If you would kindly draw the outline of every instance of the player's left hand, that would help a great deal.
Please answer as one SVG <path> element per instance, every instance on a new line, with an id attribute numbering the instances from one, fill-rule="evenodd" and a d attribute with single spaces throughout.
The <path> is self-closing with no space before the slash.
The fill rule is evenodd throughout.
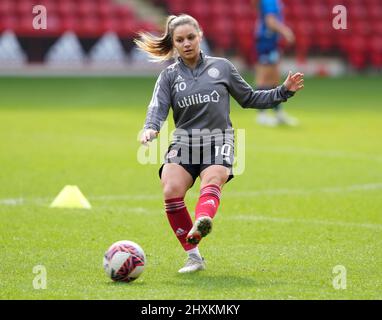
<path id="1" fill-rule="evenodd" d="M 287 78 L 284 83 L 284 84 L 288 90 L 289 91 L 296 92 L 304 88 L 304 74 L 298 72 L 292 75 L 292 73 L 290 70 Z"/>

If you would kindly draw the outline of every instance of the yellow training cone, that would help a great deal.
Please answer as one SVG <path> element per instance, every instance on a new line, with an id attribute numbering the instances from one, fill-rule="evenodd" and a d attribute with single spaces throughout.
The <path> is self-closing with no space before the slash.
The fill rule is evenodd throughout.
<path id="1" fill-rule="evenodd" d="M 58 195 L 51 204 L 50 207 L 55 208 L 76 208 L 91 209 L 91 205 L 85 197 L 77 186 L 72 186 L 68 185 L 64 187 L 64 188 Z"/>

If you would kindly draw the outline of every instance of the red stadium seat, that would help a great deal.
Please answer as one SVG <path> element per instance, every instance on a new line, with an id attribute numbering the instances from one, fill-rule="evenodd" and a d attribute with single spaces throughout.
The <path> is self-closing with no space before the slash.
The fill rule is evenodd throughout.
<path id="1" fill-rule="evenodd" d="M 315 29 L 314 25 L 310 22 L 312 21 L 303 20 L 299 20 L 294 24 L 292 28 L 297 38 L 301 37 L 305 38 L 306 37 L 312 37 Z"/>
<path id="2" fill-rule="evenodd" d="M 225 2 L 221 1 L 212 1 L 214 2 L 210 2 L 210 12 L 211 16 L 218 17 L 230 15 L 230 5 Z"/>
<path id="3" fill-rule="evenodd" d="M 248 6 L 244 4 L 246 3 L 240 2 L 234 2 L 233 4 L 232 2 L 231 12 L 233 16 L 240 17 L 245 17 L 245 16 L 248 12 Z"/>
<path id="4" fill-rule="evenodd" d="M 113 6 L 113 14 L 118 20 L 118 18 L 123 19 L 132 19 L 135 17 L 134 13 L 129 7 L 122 5 L 115 5 L 117 6 Z"/>
<path id="5" fill-rule="evenodd" d="M 382 67 L 382 36 L 373 36 L 369 41 L 369 45 L 370 61 L 374 67 L 381 69 Z"/>
<path id="6" fill-rule="evenodd" d="M 348 51 L 347 53 L 349 58 L 350 63 L 357 69 L 361 69 L 365 66 L 366 62 L 367 42 L 367 41 L 364 37 L 360 36 L 353 36 L 348 39 L 349 40 Z"/>
<path id="7" fill-rule="evenodd" d="M 331 14 L 331 8 L 330 8 L 321 2 L 314 2 L 310 7 L 309 13 L 312 20 L 318 20 L 327 19 Z"/>
<path id="8" fill-rule="evenodd" d="M 332 26 L 332 23 L 330 19 L 318 19 L 314 21 L 314 34 L 320 36 L 332 37 L 335 31 Z"/>
<path id="9" fill-rule="evenodd" d="M 362 36 L 366 37 L 370 35 L 372 32 L 370 24 L 371 23 L 366 20 L 356 20 L 349 24 L 349 28 L 352 34 L 358 36 Z"/>
<path id="10" fill-rule="evenodd" d="M 377 19 L 377 20 L 381 19 L 382 15 L 382 3 L 378 2 L 380 3 L 367 2 L 366 5 L 366 9 L 368 13 L 368 17 L 373 20 Z"/>
<path id="11" fill-rule="evenodd" d="M 60 1 L 57 6 L 57 11 L 60 16 L 74 16 L 76 12 L 76 7 L 74 3 L 70 1 Z"/>
<path id="12" fill-rule="evenodd" d="M 138 31 L 157 32 L 159 32 L 160 31 L 157 25 L 149 21 L 139 21 L 137 25 L 137 27 L 135 31 L 133 32 L 135 33 Z"/>
<path id="13" fill-rule="evenodd" d="M 255 51 L 255 45 L 254 38 L 243 35 L 240 36 L 236 38 L 237 44 L 239 51 L 239 53 L 243 54 L 246 60 L 246 62 L 250 64 L 254 62 L 255 56 L 254 57 Z"/>
<path id="14" fill-rule="evenodd" d="M 203 20 L 207 19 L 210 13 L 209 8 L 210 8 L 209 4 L 205 1 L 203 1 L 197 0 L 190 3 L 188 10 L 188 13 L 198 20 L 200 21 Z"/>
<path id="15" fill-rule="evenodd" d="M 16 6 L 15 7 L 15 13 L 20 17 L 28 15 L 30 16 L 32 12 L 32 8 L 34 4 L 32 1 L 28 0 L 20 0 L 17 2 L 15 2 Z"/>
<path id="16" fill-rule="evenodd" d="M 168 3 L 168 7 L 171 13 L 174 14 L 178 14 L 183 13 L 187 11 L 187 5 L 185 2 L 181 1 L 172 1 Z"/>
<path id="17" fill-rule="evenodd" d="M 0 20 L 0 32 L 2 32 L 6 30 L 16 30 L 16 29 L 18 25 L 18 19 L 14 15 L 12 16 L 6 16 L 1 19 Z"/>
<path id="18" fill-rule="evenodd" d="M 245 20 L 246 19 L 243 19 L 235 21 L 234 28 L 235 36 L 238 37 L 242 35 L 248 36 L 248 37 L 252 38 L 254 37 L 255 25 L 255 21 L 249 19 Z"/>
<path id="19" fill-rule="evenodd" d="M 15 7 L 15 3 L 11 0 L 3 0 L 1 1 L 0 2 L 0 20 L 5 17 L 9 17 L 14 15 Z"/>
<path id="20" fill-rule="evenodd" d="M 297 59 L 299 62 L 304 62 L 308 54 L 310 48 L 312 44 L 312 41 L 310 37 L 305 36 L 301 36 L 296 39 L 296 43 L 295 45 L 296 49 L 296 53 Z"/>
<path id="21" fill-rule="evenodd" d="M 297 20 L 308 17 L 310 13 L 310 9 L 303 4 L 299 4 L 301 5 L 296 5 L 291 7 L 290 13 L 293 19 L 296 20 Z"/>
<path id="22" fill-rule="evenodd" d="M 77 27 L 79 24 L 80 23 L 76 17 L 72 16 L 68 16 L 66 17 L 62 17 L 61 20 L 61 24 L 62 32 L 73 31 L 77 30 Z"/>
<path id="23" fill-rule="evenodd" d="M 95 2 L 90 0 L 83 0 L 79 2 L 76 10 L 77 10 L 78 15 L 82 17 L 91 16 L 95 16 L 97 13 L 97 7 Z"/>
<path id="24" fill-rule="evenodd" d="M 81 18 L 78 25 L 76 27 L 76 33 L 79 37 L 92 38 L 98 37 L 102 35 L 102 32 L 100 27 L 99 22 L 95 17 L 91 16 L 87 16 Z"/>
<path id="25" fill-rule="evenodd" d="M 374 20 L 370 22 L 370 27 L 372 31 L 372 33 L 378 35 L 382 35 L 382 20 Z"/>
<path id="26" fill-rule="evenodd" d="M 121 30 L 125 27 L 125 23 L 126 24 L 124 20 L 120 19 L 117 20 L 117 19 L 110 17 L 106 17 L 102 19 L 99 24 L 100 29 L 100 33 L 103 34 L 109 32 L 117 32 L 122 33 Z M 131 20 L 127 20 L 125 21 L 130 21 Z"/>
<path id="27" fill-rule="evenodd" d="M 348 6 L 348 19 L 351 21 L 363 20 L 367 19 L 368 16 L 367 11 L 364 5 L 359 3 L 355 3 L 351 2 Z"/>
<path id="28" fill-rule="evenodd" d="M 214 45 L 222 49 L 226 50 L 230 48 L 231 48 L 233 41 L 233 26 L 232 22 L 228 16 L 225 17 L 219 20 L 213 21 L 210 31 Z"/>
<path id="29" fill-rule="evenodd" d="M 49 35 L 52 36 L 60 36 L 63 32 L 62 24 L 62 20 L 58 17 L 58 15 L 51 13 L 49 13 L 47 19 L 48 29 L 46 30 Z"/>
<path id="30" fill-rule="evenodd" d="M 97 8 L 97 12 L 101 19 L 103 18 L 110 17 L 112 15 L 113 9 L 112 11 L 112 6 L 107 2 L 100 2 Z"/>
<path id="31" fill-rule="evenodd" d="M 19 18 L 17 26 L 15 29 L 16 33 L 20 36 L 24 36 L 25 37 L 33 35 L 34 31 L 32 23 L 33 17 L 31 16 L 23 16 Z M 43 32 L 39 30 L 40 34 Z"/>
<path id="32" fill-rule="evenodd" d="M 128 37 L 135 37 L 139 31 L 148 31 L 145 26 L 144 26 L 138 21 L 134 19 L 130 19 L 128 20 L 124 20 L 120 22 L 122 23 L 117 24 L 116 29 L 118 34 L 121 38 Z"/>

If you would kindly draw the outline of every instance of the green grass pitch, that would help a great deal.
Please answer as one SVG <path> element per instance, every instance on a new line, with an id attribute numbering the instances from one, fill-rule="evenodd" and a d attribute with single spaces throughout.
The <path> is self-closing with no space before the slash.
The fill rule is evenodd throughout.
<path id="1" fill-rule="evenodd" d="M 380 77 L 351 77 L 333 79 L 306 79 L 306 89 L 285 105 L 288 111 L 300 119 L 301 125 L 296 128 L 262 128 L 255 123 L 256 110 L 243 110 L 234 102 L 230 116 L 236 129 L 246 129 L 246 165 L 244 174 L 236 177 L 224 187 L 221 206 L 215 219 L 213 232 L 201 242 L 200 249 L 207 262 L 207 270 L 194 275 L 181 275 L 176 272 L 185 263 L 185 255 L 174 236 L 165 216 L 157 172 L 159 165 L 142 165 L 137 162 L 138 133 L 142 126 L 155 82 L 155 78 L 42 78 L 38 79 L 0 78 L 0 299 L 382 299 L 382 94 Z M 114 283 L 105 276 L 102 266 L 103 253 L 112 243 L 123 239 L 135 241 L 143 247 L 147 256 L 147 266 L 140 278 L 131 284 Z M 50 209 L 49 204 L 65 185 L 78 185 L 93 206 L 91 210 Z M 32 269 L 37 265 L 45 266 L 47 273 L 47 288 L 38 290 L 33 287 L 35 276 Z M 337 289 L 332 285 L 337 274 L 332 271 L 339 265 L 346 269 L 346 289 Z M 186 199 L 189 210 L 193 212 L 200 183 L 196 183 Z"/>

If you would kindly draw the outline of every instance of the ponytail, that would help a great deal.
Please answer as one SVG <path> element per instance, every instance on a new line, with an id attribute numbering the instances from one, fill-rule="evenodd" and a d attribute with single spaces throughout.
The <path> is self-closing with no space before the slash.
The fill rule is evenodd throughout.
<path id="1" fill-rule="evenodd" d="M 176 27 L 182 25 L 186 24 L 190 24 L 194 26 L 200 33 L 201 30 L 199 24 L 194 18 L 188 15 L 183 14 L 178 16 L 172 15 L 167 18 L 165 31 L 162 36 L 156 36 L 152 34 L 143 32 L 138 33 L 141 39 L 134 39 L 134 43 L 143 51 L 148 53 L 152 57 L 154 61 L 158 61 L 160 62 L 169 60 L 175 56 L 174 48 L 173 43 L 173 33 Z"/>

